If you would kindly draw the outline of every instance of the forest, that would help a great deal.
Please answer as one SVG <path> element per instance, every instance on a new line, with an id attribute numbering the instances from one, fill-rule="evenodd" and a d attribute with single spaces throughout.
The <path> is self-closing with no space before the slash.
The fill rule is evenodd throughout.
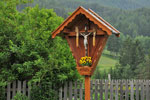
<path id="1" fill-rule="evenodd" d="M 74 81 L 78 79 L 81 80 L 83 79 L 77 72 L 75 69 L 75 62 L 68 46 L 67 42 L 63 39 L 59 37 L 51 40 L 51 35 L 52 31 L 56 29 L 78 6 L 82 6 L 86 8 L 90 8 L 100 15 L 103 18 L 110 23 L 122 33 L 119 38 L 115 37 L 114 35 L 110 36 L 104 51 L 104 55 L 117 61 L 114 66 L 102 72 L 98 69 L 102 66 L 98 66 L 92 78 L 97 79 L 107 79 L 107 75 L 111 74 L 112 79 L 150 79 L 150 24 L 150 1 L 148 0 L 82 0 L 19 0 L 1 0 L 0 3 L 0 91 L 3 91 L 6 84 L 15 80 L 30 80 L 29 84 L 39 83 L 43 85 L 40 87 L 36 86 L 32 88 L 32 100 L 49 100 L 48 98 L 52 98 L 56 96 L 55 91 L 67 81 Z M 4 93 L 0 92 L 0 100 L 5 100 Z M 47 87 L 48 85 L 57 87 L 53 89 Z M 16 100 L 22 100 L 20 99 L 13 99 Z M 104 68 L 108 66 L 104 66 Z"/>
<path id="2" fill-rule="evenodd" d="M 110 6 L 109 4 L 105 5 L 101 5 L 104 3 L 98 3 L 96 2 L 100 2 L 103 0 L 94 0 L 92 3 L 91 0 L 86 1 L 84 0 L 60 0 L 62 1 L 56 0 L 42 0 L 42 2 L 39 0 L 34 0 L 34 2 L 19 6 L 17 7 L 19 11 L 20 10 L 27 6 L 34 6 L 38 4 L 40 8 L 52 9 L 56 12 L 58 16 L 63 16 L 61 17 L 65 18 L 69 15 L 67 14 L 70 13 L 74 11 L 78 6 L 82 6 L 88 9 L 88 8 L 92 9 L 97 13 L 103 18 L 110 23 L 115 27 L 121 32 L 125 35 L 130 35 L 131 37 L 142 36 L 140 35 L 146 36 L 150 36 L 149 32 L 150 30 L 149 28 L 150 24 L 150 17 L 149 19 L 150 11 L 149 13 L 150 8 L 144 5 L 150 5 L 149 1 L 147 0 L 142 1 L 145 2 L 141 4 L 143 4 L 144 7 L 139 7 L 138 4 L 135 8 L 137 9 L 131 9 L 125 10 L 127 9 L 121 9 L 120 7 Z M 143 0 L 123 0 L 129 2 L 133 1 L 137 3 L 143 2 L 141 1 Z M 124 3 L 122 0 L 113 0 L 113 2 L 121 1 L 117 3 L 121 4 L 120 5 Z M 106 3 L 110 0 L 105 0 L 107 1 L 103 1 L 104 2 Z M 129 5 L 128 3 L 127 5 Z"/>

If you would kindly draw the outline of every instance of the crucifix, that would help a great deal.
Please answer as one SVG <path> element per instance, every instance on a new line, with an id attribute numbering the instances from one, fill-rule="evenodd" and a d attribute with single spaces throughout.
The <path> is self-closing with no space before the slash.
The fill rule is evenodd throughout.
<path id="1" fill-rule="evenodd" d="M 88 46 L 87 48 L 88 44 L 88 40 L 87 40 L 89 35 L 93 32 L 88 32 L 87 30 L 87 26 L 85 26 L 85 32 L 81 33 L 80 33 L 84 38 L 84 43 L 85 51 L 85 55 L 88 56 Z"/>
<path id="2" fill-rule="evenodd" d="M 85 25 L 85 32 L 81 32 L 83 33 L 79 32 L 79 31 L 78 27 L 75 28 L 76 34 L 76 45 L 78 48 L 79 35 L 79 33 L 82 37 L 83 35 L 84 41 L 85 55 L 88 56 L 88 36 L 92 33 L 93 33 L 93 46 L 95 46 L 95 40 L 96 30 L 94 28 L 93 31 L 94 32 L 88 32 L 87 27 L 87 25 Z"/>

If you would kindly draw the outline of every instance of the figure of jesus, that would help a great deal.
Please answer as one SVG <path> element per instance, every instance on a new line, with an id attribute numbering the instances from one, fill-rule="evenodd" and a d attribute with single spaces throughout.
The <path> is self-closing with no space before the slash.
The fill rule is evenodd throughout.
<path id="1" fill-rule="evenodd" d="M 83 33 L 79 33 L 84 37 L 84 45 L 86 53 L 86 56 L 89 56 L 87 55 L 87 51 L 88 39 L 87 41 L 88 36 L 93 32 L 91 32 L 87 34 Z"/>
<path id="2" fill-rule="evenodd" d="M 84 38 L 84 46 L 86 50 L 87 48 L 88 43 L 87 39 L 88 37 L 91 33 L 86 34 L 88 35 L 81 33 L 80 33 Z"/>

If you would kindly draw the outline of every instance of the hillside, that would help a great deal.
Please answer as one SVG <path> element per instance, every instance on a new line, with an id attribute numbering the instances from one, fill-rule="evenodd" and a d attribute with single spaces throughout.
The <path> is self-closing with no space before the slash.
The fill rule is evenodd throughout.
<path id="1" fill-rule="evenodd" d="M 118 8 L 123 9 L 128 9 L 126 10 L 141 8 L 145 7 L 149 7 L 150 5 L 150 0 L 83 0 L 86 2 L 87 1 L 91 3 L 94 2 L 99 3 L 101 5 L 105 5 L 106 6 Z"/>
<path id="2" fill-rule="evenodd" d="M 109 7 L 114 8 L 118 8 L 128 10 L 135 9 L 139 8 L 148 7 L 150 6 L 150 0 L 41 0 L 43 1 L 39 0 L 34 0 L 37 4 L 37 2 L 42 4 L 43 7 L 45 5 L 44 2 L 48 3 L 46 5 L 48 6 L 49 3 L 55 4 L 52 6 L 56 8 L 59 7 L 63 7 L 61 6 L 68 8 L 76 8 L 76 6 L 83 5 L 88 5 L 86 4 L 90 5 L 97 4 L 97 5 Z"/>
<path id="3" fill-rule="evenodd" d="M 144 7 L 148 7 L 146 6 L 150 4 L 150 1 L 146 0 L 143 0 L 143 2 L 140 0 L 93 0 L 87 0 L 89 1 L 83 0 L 41 0 L 35 0 L 34 3 L 26 5 L 29 6 L 34 6 L 38 4 L 40 8 L 54 9 L 54 10 L 57 14 L 57 15 L 67 18 L 69 12 L 73 12 L 78 6 L 82 6 L 86 8 L 90 8 L 93 10 L 110 23 L 115 27 L 122 33 L 126 35 L 131 35 L 129 36 L 135 37 L 141 35 L 146 36 L 150 36 L 150 27 L 149 29 L 150 23 L 146 23 L 149 22 L 150 22 L 150 8 L 141 8 Z M 139 9 L 126 10 L 122 9 L 119 8 L 124 6 L 130 9 L 130 3 L 131 5 L 133 4 L 129 2 L 133 2 L 134 5 L 137 5 L 139 6 L 134 7 Z M 22 9 L 26 6 L 24 5 L 20 6 L 19 5 L 18 9 Z M 137 4 L 141 4 L 143 6 L 140 6 Z M 115 7 L 118 5 L 120 5 L 120 7 Z M 126 1 L 128 3 L 123 3 Z"/>

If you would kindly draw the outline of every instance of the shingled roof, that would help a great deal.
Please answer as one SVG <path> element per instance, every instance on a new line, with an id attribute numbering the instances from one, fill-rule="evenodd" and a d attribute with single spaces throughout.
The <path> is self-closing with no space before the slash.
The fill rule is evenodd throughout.
<path id="1" fill-rule="evenodd" d="M 81 7 L 79 7 L 72 13 L 73 14 L 69 16 L 57 29 L 52 32 L 52 38 L 54 38 L 57 34 L 61 33 L 61 32 L 68 24 L 72 22 L 73 18 L 74 20 L 76 16 L 80 14 L 84 14 L 89 20 L 93 22 L 97 25 L 103 30 L 107 32 L 106 33 L 109 35 L 114 34 L 117 36 L 119 36 L 120 32 L 116 29 L 110 24 L 97 14 L 93 11 L 94 10 L 88 9 L 88 10 L 80 6 Z"/>

